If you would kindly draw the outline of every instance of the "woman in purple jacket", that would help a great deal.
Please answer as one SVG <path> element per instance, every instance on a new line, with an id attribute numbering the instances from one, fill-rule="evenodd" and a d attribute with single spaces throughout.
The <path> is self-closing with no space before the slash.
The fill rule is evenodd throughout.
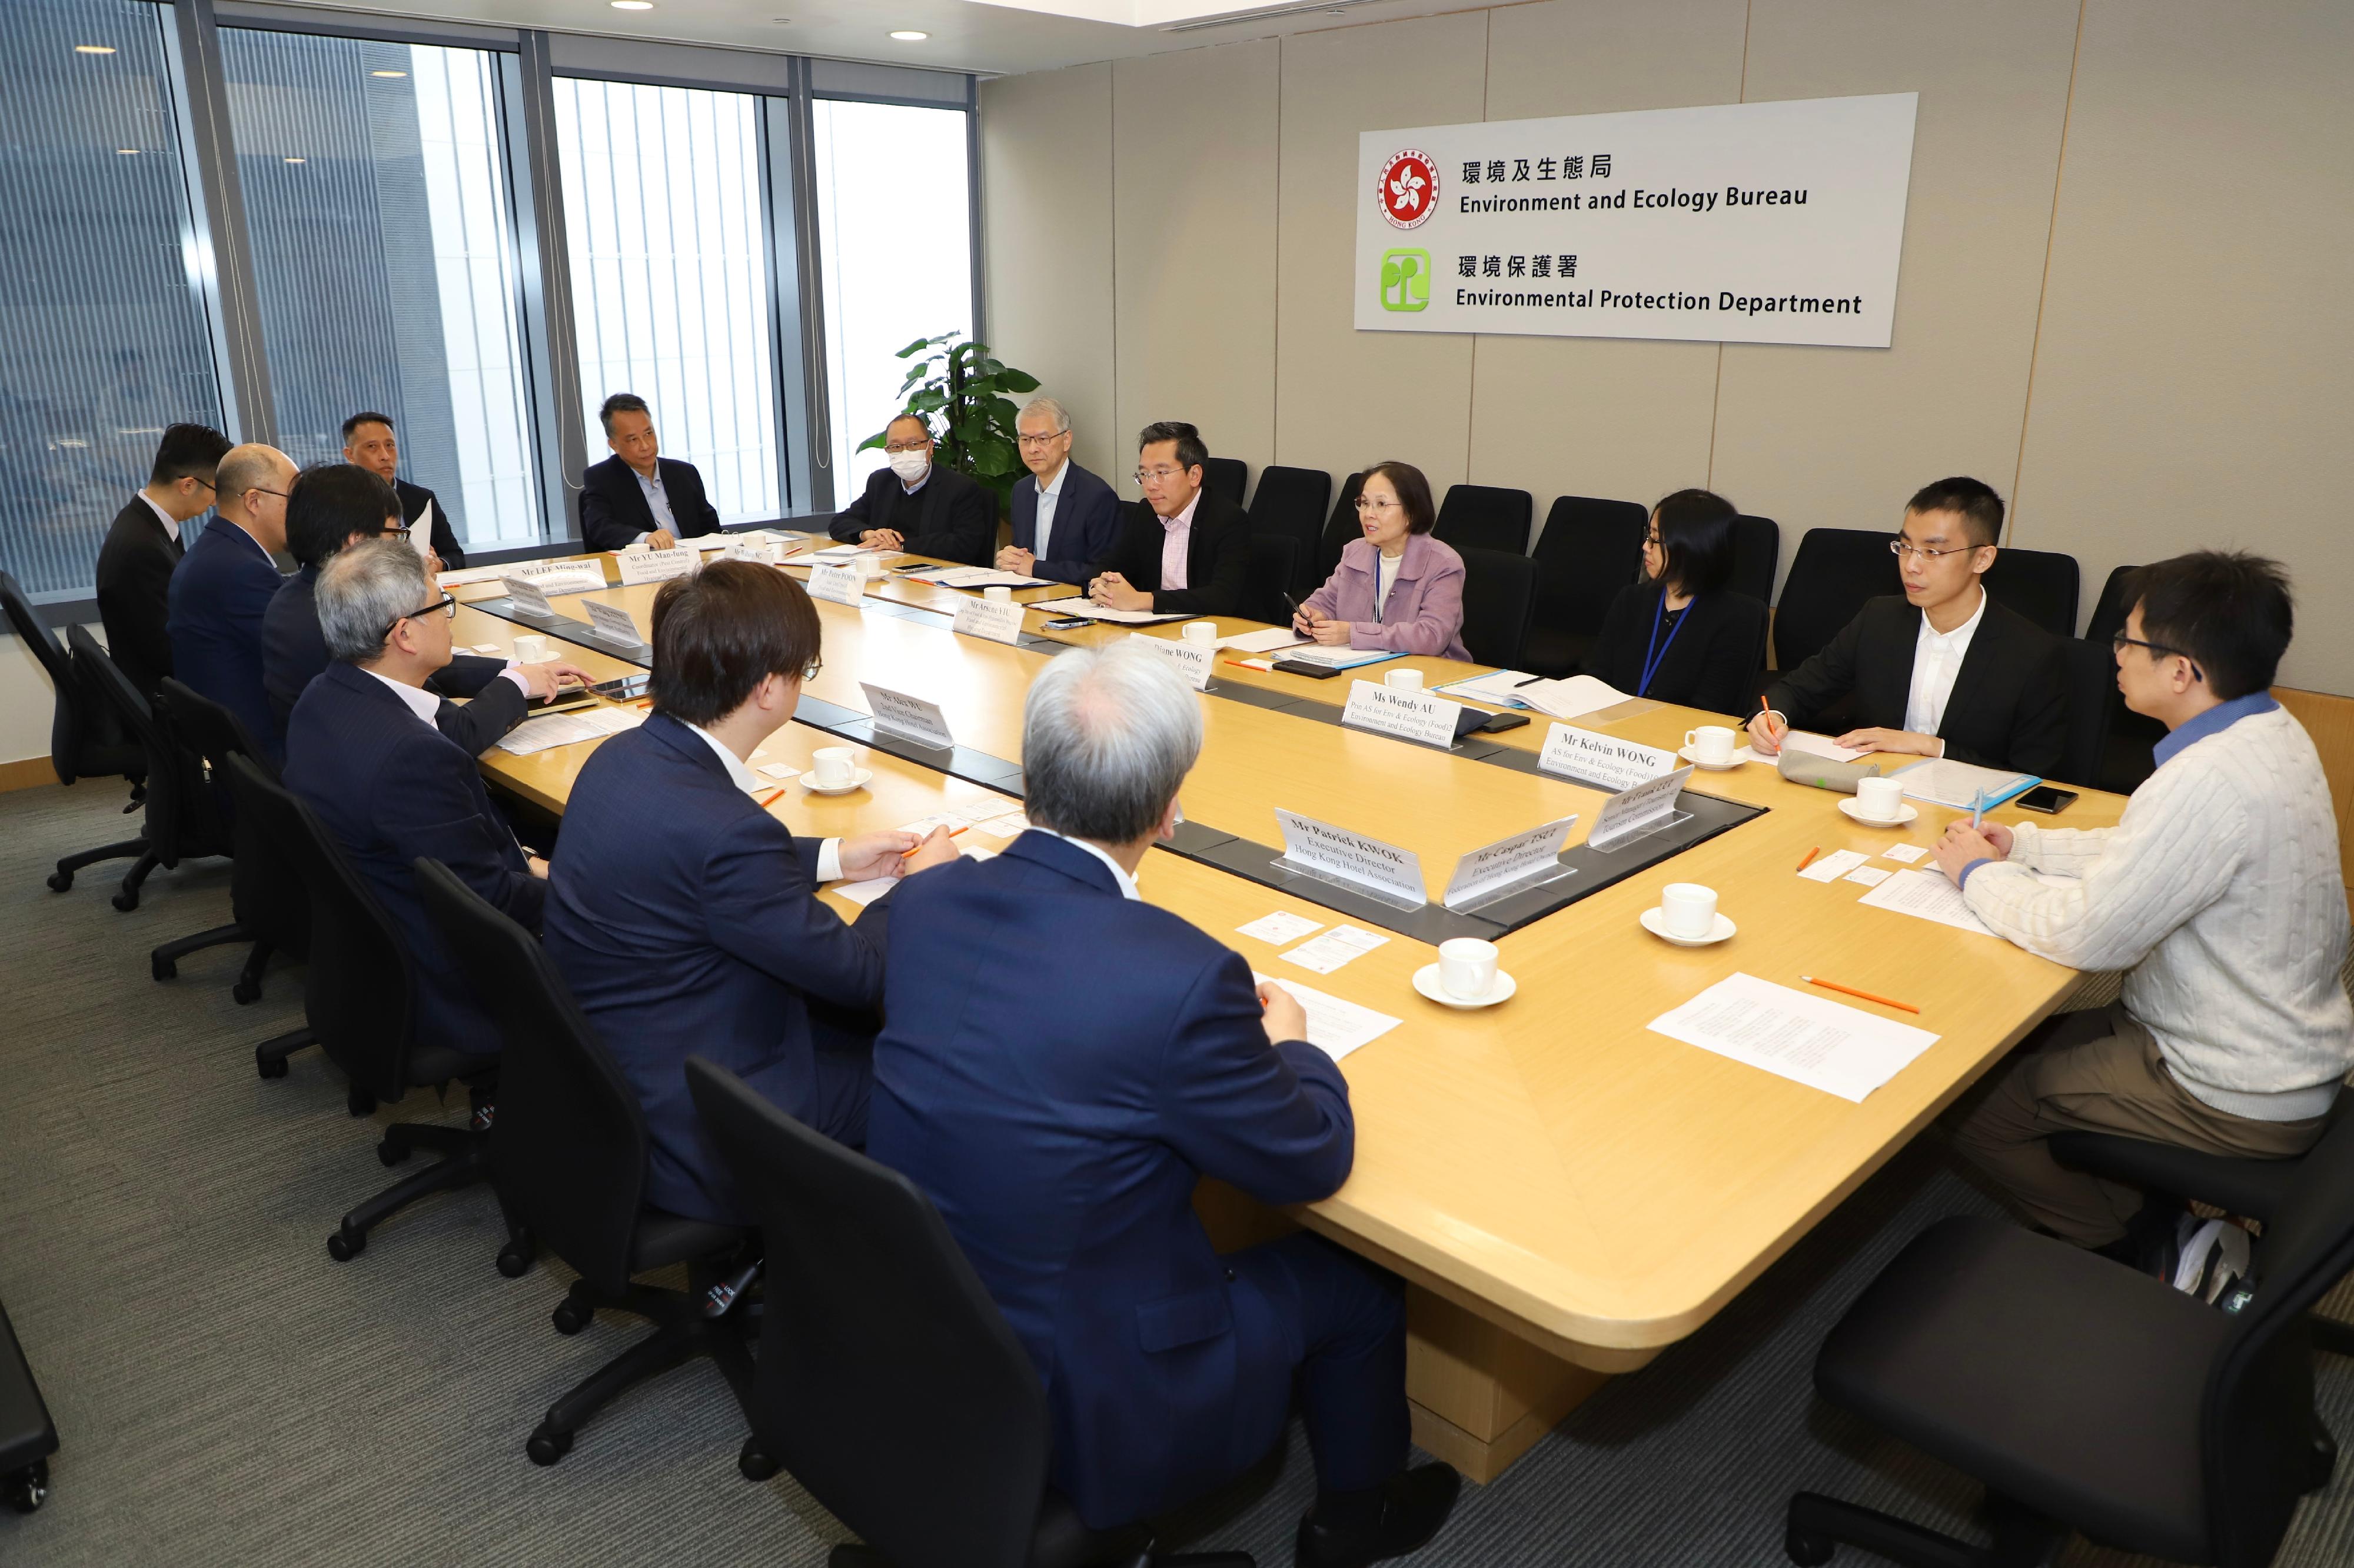
<path id="1" fill-rule="evenodd" d="M 1365 537 L 1349 542 L 1331 577 L 1302 604 L 1294 622 L 1295 632 L 1324 645 L 1469 660 L 1462 641 L 1464 562 L 1452 547 L 1429 536 L 1436 515 L 1427 482 L 1417 469 L 1400 462 L 1381 462 L 1366 471 L 1355 508 Z"/>

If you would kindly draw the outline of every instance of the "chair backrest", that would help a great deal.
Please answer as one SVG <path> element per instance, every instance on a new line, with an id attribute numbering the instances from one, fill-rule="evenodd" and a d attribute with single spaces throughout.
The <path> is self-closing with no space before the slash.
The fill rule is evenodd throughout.
<path id="1" fill-rule="evenodd" d="M 1250 561 L 1246 591 L 1240 613 L 1249 618 L 1276 625 L 1288 625 L 1292 612 L 1283 595 L 1294 583 L 1299 546 L 1297 540 L 1284 535 L 1255 533 L 1250 538 Z"/>
<path id="2" fill-rule="evenodd" d="M 213 803 L 201 757 L 187 746 L 83 625 L 69 627 L 66 639 L 77 674 L 99 694 L 123 732 L 138 745 L 146 760 L 143 828 L 149 850 L 165 867 L 175 867 L 185 857 L 231 853 L 228 815 Z"/>
<path id="3" fill-rule="evenodd" d="M 2125 626 L 2133 605 L 2126 599 L 2126 582 L 2138 567 L 2127 565 L 2115 567 L 2105 580 L 2085 631 L 2087 640 L 2106 645 Z"/>
<path id="4" fill-rule="evenodd" d="M 1734 525 L 1734 570 L 1730 588 L 1764 604 L 1772 605 L 1775 576 L 1778 566 L 1779 528 L 1773 519 L 1745 515 L 1736 516 Z"/>
<path id="5" fill-rule="evenodd" d="M 2071 637 L 2062 640 L 2062 667 L 2068 705 L 2069 728 L 2058 781 L 2094 788 L 2099 777 L 2118 696 L 2115 685 L 2115 663 L 2109 646 Z"/>
<path id="6" fill-rule="evenodd" d="M 2253 1291 L 2221 1353 L 2209 1369 L 2200 1415 L 2201 1460 L 2215 1561 L 2222 1568 L 2257 1568 L 2271 1562 L 2307 1481 L 2312 1417 L 2311 1346 L 2305 1319 L 2315 1304 L 2354 1268 L 2354 1117 L 2338 1116 L 2302 1160 L 2295 1191 L 2270 1221 L 2255 1250 L 2252 1274 Z"/>
<path id="7" fill-rule="evenodd" d="M 17 580 L 10 574 L 0 572 L 0 609 L 12 630 L 34 654 L 53 684 L 53 702 L 50 759 L 60 783 L 69 785 L 80 777 L 107 776 L 104 761 L 125 762 L 128 749 L 119 727 L 99 705 L 95 690 L 74 671 L 69 653 L 40 619 Z M 116 755 L 105 759 L 94 755 L 101 747 L 102 742 Z"/>
<path id="8" fill-rule="evenodd" d="M 1254 533 L 1291 537 L 1296 543 L 1295 575 L 1289 587 L 1296 595 L 1318 586 L 1307 580 L 1313 568 L 1323 526 L 1331 500 L 1332 480 L 1324 471 L 1270 464 L 1262 470 L 1248 510 Z"/>
<path id="9" fill-rule="evenodd" d="M 1564 495 L 1553 502 L 1532 555 L 1538 567 L 1534 623 L 1581 640 L 1597 636 L 1614 597 L 1640 573 L 1643 539 L 1648 528 L 1649 512 L 1637 503 Z"/>
<path id="10" fill-rule="evenodd" d="M 2022 616 L 2057 637 L 2073 638 L 2080 591 L 2080 567 L 2073 556 L 2063 553 L 2006 548 L 1999 551 L 1995 565 L 1983 576 L 1982 586 L 1996 602 Z"/>
<path id="11" fill-rule="evenodd" d="M 1525 555 L 1528 551 L 1533 515 L 1533 499 L 1527 491 L 1494 486 L 1458 484 L 1450 486 L 1440 504 L 1433 531 L 1434 536 L 1461 550 L 1467 546 Z"/>
<path id="12" fill-rule="evenodd" d="M 1339 564 L 1343 549 L 1351 539 L 1363 536 L 1355 512 L 1355 503 L 1363 489 L 1363 472 L 1353 472 L 1345 477 L 1328 517 L 1316 556 L 1313 586 L 1319 586 L 1329 578 Z"/>
<path id="13" fill-rule="evenodd" d="M 274 779 L 276 771 L 257 748 L 235 714 L 169 675 L 159 681 L 154 706 L 173 735 L 203 761 L 209 809 L 228 829 L 233 855 L 232 906 L 237 921 L 272 948 L 299 961 L 307 952 L 308 905 L 293 865 L 278 853 L 274 842 L 248 819 L 238 815 L 226 764 L 228 756 L 245 756 Z"/>
<path id="14" fill-rule="evenodd" d="M 1536 564 L 1527 556 L 1511 552 L 1458 546 L 1467 568 L 1462 599 L 1464 618 L 1461 638 L 1474 661 L 1501 667 L 1517 667 L 1532 622 L 1536 580 Z"/>
<path id="15" fill-rule="evenodd" d="M 1804 534 L 1783 587 L 1776 615 L 1773 638 L 1778 669 L 1789 672 L 1825 646 L 1872 598 L 1903 592 L 1900 567 L 1889 547 L 1891 534 L 1882 531 L 1817 528 Z"/>
<path id="16" fill-rule="evenodd" d="M 404 937 L 310 808 L 280 781 L 270 778 L 247 757 L 230 756 L 226 763 L 240 817 L 249 815 L 300 875 L 312 915 L 305 975 L 305 1006 L 308 1022 L 326 1054 L 354 1082 L 388 1103 L 407 1092 L 414 1011 L 415 970 Z"/>
<path id="17" fill-rule="evenodd" d="M 502 1041 L 494 1159 L 497 1187 L 509 1212 L 583 1277 L 610 1292 L 627 1288 L 633 1233 L 642 1211 L 651 1143 L 641 1102 L 536 938 L 482 898 L 440 862 L 422 857 L 413 864 L 420 899 L 469 986 L 499 1028 Z"/>
<path id="18" fill-rule="evenodd" d="M 1032 1362 L 928 1199 L 907 1178 L 809 1129 L 725 1070 L 696 1055 L 686 1064 L 686 1078 L 705 1128 L 754 1211 L 770 1271 L 752 1419 L 764 1446 L 812 1496 L 896 1568 L 1023 1568 L 1046 1483 L 1050 1446 L 1045 1394 Z"/>
<path id="19" fill-rule="evenodd" d="M 1239 507 L 1243 506 L 1247 482 L 1247 466 L 1241 459 L 1213 457 L 1208 459 L 1204 466 L 1204 488 Z"/>
<path id="20" fill-rule="evenodd" d="M 1734 611 L 1748 616 L 1748 642 L 1752 651 L 1741 675 L 1732 684 L 1713 690 L 1697 690 L 1692 696 L 1691 705 L 1710 711 L 1744 717 L 1755 714 L 1758 697 L 1767 683 L 1763 678 L 1773 617 L 1765 603 L 1736 592 L 1728 592 L 1725 599 Z"/>

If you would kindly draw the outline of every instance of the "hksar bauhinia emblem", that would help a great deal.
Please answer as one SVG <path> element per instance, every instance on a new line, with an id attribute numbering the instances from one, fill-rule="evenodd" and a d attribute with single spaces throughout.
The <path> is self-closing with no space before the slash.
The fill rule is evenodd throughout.
<path id="1" fill-rule="evenodd" d="M 1435 162 L 1428 154 L 1413 148 L 1393 154 L 1380 175 L 1377 195 L 1384 215 L 1391 225 L 1400 229 L 1413 229 L 1425 222 L 1432 214 L 1437 195 L 1437 178 Z"/>

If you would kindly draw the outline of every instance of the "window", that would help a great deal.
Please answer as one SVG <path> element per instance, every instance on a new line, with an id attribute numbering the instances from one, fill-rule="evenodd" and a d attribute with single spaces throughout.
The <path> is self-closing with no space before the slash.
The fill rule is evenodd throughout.
<path id="1" fill-rule="evenodd" d="M 87 593 L 107 524 L 146 477 L 164 425 L 179 420 L 223 423 L 207 319 L 197 285 L 195 228 L 175 135 L 163 34 L 170 11 L 138 0 L 10 0 L 0 7 L 0 58 L 7 62 L 0 102 L 0 238 L 10 285 L 0 298 L 0 564 L 35 595 Z"/>
<path id="2" fill-rule="evenodd" d="M 901 409 L 900 388 L 907 366 L 896 353 L 916 340 L 972 328 L 972 284 L 965 111 L 820 100 L 812 105 L 817 248 L 821 258 L 836 503 L 845 505 L 885 459 L 879 449 L 853 452 Z"/>
<path id="3" fill-rule="evenodd" d="M 502 138 L 497 57 L 490 52 L 224 27 L 220 40 L 280 445 L 300 463 L 341 460 L 343 419 L 362 409 L 385 412 L 396 419 L 404 476 L 432 490 L 463 546 L 535 542 L 541 534 L 533 478 L 514 245 Z"/>
<path id="4" fill-rule="evenodd" d="M 593 460 L 606 455 L 596 410 L 609 393 L 633 391 L 651 406 L 663 455 L 694 462 L 722 520 L 777 517 L 779 508 L 779 436 L 763 210 L 760 98 L 748 94 L 557 77 L 553 86 L 588 446 Z"/>

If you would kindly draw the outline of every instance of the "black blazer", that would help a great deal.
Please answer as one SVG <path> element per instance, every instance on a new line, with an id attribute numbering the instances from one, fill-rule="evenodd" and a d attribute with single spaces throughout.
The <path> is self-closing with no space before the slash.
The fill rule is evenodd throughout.
<path id="1" fill-rule="evenodd" d="M 1068 461 L 1048 541 L 1053 556 L 1035 558 L 1030 572 L 1037 577 L 1084 586 L 1116 547 L 1123 525 L 1122 508 L 1109 483 Z M 1011 542 L 1016 547 L 1034 551 L 1040 496 L 1036 476 L 1026 474 L 1013 485 L 1009 503 Z"/>
<path id="2" fill-rule="evenodd" d="M 427 505 L 433 504 L 434 517 L 431 528 L 431 546 L 446 568 L 456 569 L 465 567 L 467 558 L 456 541 L 449 516 L 431 491 L 406 481 L 395 479 L 394 485 L 401 504 L 404 522 L 413 525 L 422 514 Z"/>
<path id="3" fill-rule="evenodd" d="M 2052 777 L 2061 769 L 2067 736 L 2067 699 L 2059 640 L 1990 598 L 1959 670 L 1939 727 L 1947 756 L 1957 761 Z M 1781 712 L 1794 727 L 1808 727 L 1840 698 L 1852 694 L 1851 726 L 1903 728 L 1922 612 L 1898 595 L 1872 599 L 1828 646 L 1794 671 L 1784 673 L 1766 693 L 1768 705 Z"/>
<path id="4" fill-rule="evenodd" d="M 95 577 L 96 598 L 111 659 L 142 693 L 153 699 L 162 678 L 173 673 L 172 650 L 167 630 L 169 581 L 186 549 L 182 542 L 168 533 L 152 505 L 136 494 L 114 517 L 99 554 Z"/>
<path id="5" fill-rule="evenodd" d="M 1240 615 L 1247 589 L 1251 534 L 1247 516 L 1240 507 L 1205 488 L 1200 494 L 1191 527 L 1187 554 L 1187 588 L 1164 590 L 1160 585 L 1165 529 L 1146 501 L 1129 504 L 1118 546 L 1101 570 L 1119 572 L 1132 588 L 1151 590 L 1154 612 L 1196 615 Z"/>
<path id="6" fill-rule="evenodd" d="M 315 596 L 317 567 L 306 567 L 284 582 L 268 606 L 262 624 L 264 688 L 281 729 L 305 690 L 331 662 L 317 616 Z M 436 715 L 436 726 L 470 756 L 480 756 L 524 718 L 530 698 L 512 682 L 497 680 L 505 661 L 463 652 L 429 680 L 427 688 L 441 697 L 472 697 L 464 708 L 444 700 Z"/>
<path id="7" fill-rule="evenodd" d="M 890 528 L 902 534 L 905 551 L 985 567 L 993 560 L 996 510 L 992 498 L 973 480 L 936 461 L 925 484 L 913 497 L 907 494 L 896 473 L 886 466 L 869 475 L 864 493 L 834 518 L 828 530 L 833 539 L 854 544 L 864 531 Z"/>
<path id="8" fill-rule="evenodd" d="M 1622 588 L 1612 601 L 1596 642 L 1584 662 L 1584 671 L 1630 694 L 1723 714 L 1747 714 L 1755 710 L 1767 610 L 1758 600 L 1725 588 L 1694 597 L 1672 631 L 1661 626 L 1659 636 L 1668 643 L 1648 688 L 1641 689 L 1643 665 L 1652 641 L 1663 590 L 1655 583 L 1643 580 Z"/>
<path id="9" fill-rule="evenodd" d="M 618 551 L 657 526 L 633 470 L 617 455 L 586 469 L 578 511 L 584 546 L 589 551 Z M 676 537 L 700 536 L 719 531 L 721 523 L 716 510 L 706 498 L 698 471 L 692 464 L 670 459 L 657 459 L 657 472 L 676 525 Z"/>

